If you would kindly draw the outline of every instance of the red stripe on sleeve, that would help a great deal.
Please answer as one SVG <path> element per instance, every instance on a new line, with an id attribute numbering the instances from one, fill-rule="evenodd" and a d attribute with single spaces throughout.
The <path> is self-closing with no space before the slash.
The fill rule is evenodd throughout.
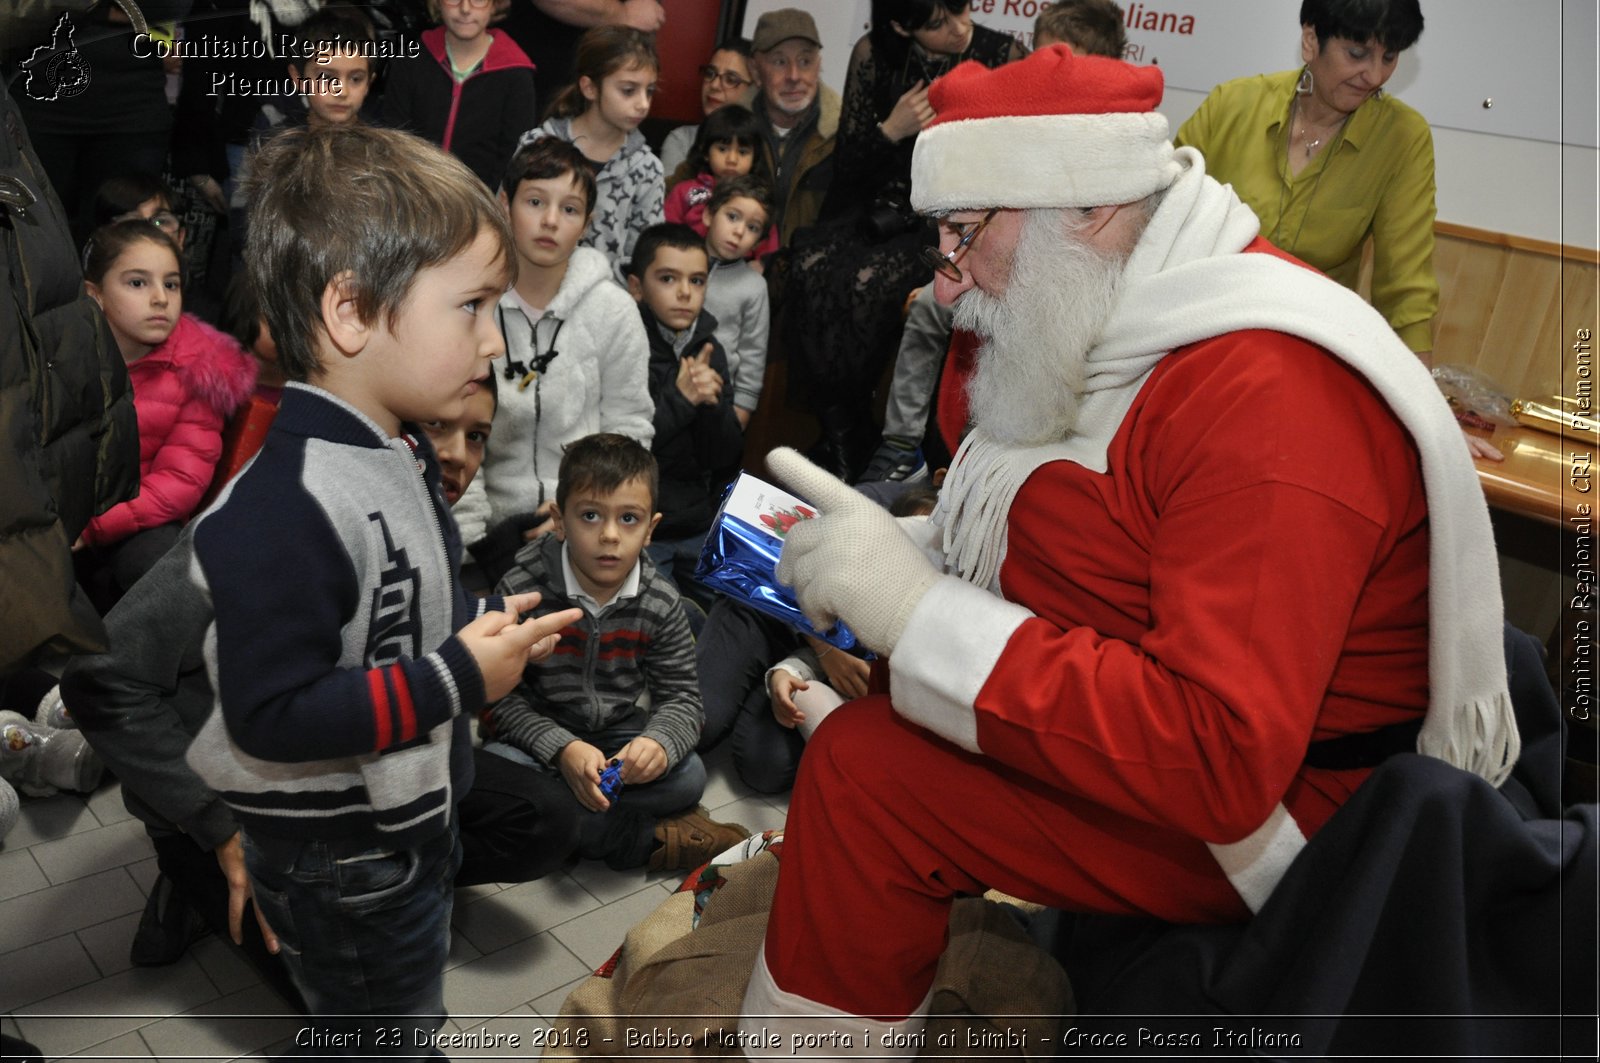
<path id="1" fill-rule="evenodd" d="M 390 700 L 382 669 L 371 669 L 367 673 L 369 692 L 373 712 L 376 740 L 375 749 L 384 749 L 392 743 L 392 736 Z"/>
<path id="2" fill-rule="evenodd" d="M 409 741 L 415 738 L 417 733 L 417 722 L 413 700 L 410 694 L 408 677 L 397 663 L 387 669 L 394 682 L 400 715 L 401 742 Z"/>

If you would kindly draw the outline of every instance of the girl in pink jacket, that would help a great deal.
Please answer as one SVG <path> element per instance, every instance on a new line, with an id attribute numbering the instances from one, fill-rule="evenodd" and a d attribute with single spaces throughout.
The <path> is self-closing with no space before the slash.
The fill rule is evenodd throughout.
<path id="1" fill-rule="evenodd" d="M 79 541 L 92 598 L 115 600 L 176 541 L 180 527 L 196 512 L 219 459 L 225 418 L 252 395 L 257 365 L 234 339 L 182 311 L 179 251 L 167 233 L 141 218 L 101 227 L 91 238 L 85 250 L 86 289 L 103 311 L 133 385 L 140 441 L 140 485 L 138 495 L 93 519 Z"/>

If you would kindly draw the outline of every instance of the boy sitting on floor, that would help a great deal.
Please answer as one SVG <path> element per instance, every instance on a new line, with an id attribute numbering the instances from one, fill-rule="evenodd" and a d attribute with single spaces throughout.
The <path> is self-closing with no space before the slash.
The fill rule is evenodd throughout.
<path id="1" fill-rule="evenodd" d="M 750 834 L 744 827 L 715 823 L 696 807 L 707 781 L 704 765 L 694 751 L 703 721 L 693 642 L 676 588 L 643 554 L 662 515 L 656 512 L 657 469 L 649 450 L 623 435 L 601 433 L 580 439 L 566 448 L 558 472 L 555 533 L 524 546 L 497 590 L 508 595 L 539 591 L 547 608 L 582 607 L 584 618 L 564 629 L 555 655 L 541 667 L 528 669 L 521 684 L 487 713 L 488 750 L 561 775 L 584 811 L 578 853 L 620 870 L 643 866 L 656 870 L 695 868 Z M 623 790 L 609 799 L 601 789 L 601 774 L 611 761 L 620 762 Z"/>

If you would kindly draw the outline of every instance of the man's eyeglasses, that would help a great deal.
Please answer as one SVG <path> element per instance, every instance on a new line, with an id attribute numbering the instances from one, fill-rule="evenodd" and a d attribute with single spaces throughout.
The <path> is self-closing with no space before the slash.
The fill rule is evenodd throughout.
<path id="1" fill-rule="evenodd" d="M 181 221 L 172 211 L 159 211 L 147 217 L 140 214 L 136 211 L 130 211 L 117 216 L 112 219 L 115 223 L 132 220 L 142 220 L 146 221 L 162 231 L 169 234 L 175 233 L 181 226 Z"/>
<path id="2" fill-rule="evenodd" d="M 937 246 L 923 248 L 924 261 L 940 275 L 956 283 L 963 282 L 964 274 L 957 263 L 965 254 L 976 237 L 989 223 L 1000 210 L 996 208 L 990 210 L 978 222 L 959 225 L 944 221 L 940 225 L 958 235 L 958 243 L 948 252 L 940 252 Z"/>
<path id="3" fill-rule="evenodd" d="M 469 7 L 481 9 L 489 5 L 492 0 L 441 0 L 446 5 L 456 7 Z"/>
<path id="4" fill-rule="evenodd" d="M 704 83 L 710 84 L 719 81 L 730 91 L 737 92 L 754 83 L 752 79 L 747 79 L 729 70 L 720 70 L 711 64 L 700 67 L 700 74 Z"/>

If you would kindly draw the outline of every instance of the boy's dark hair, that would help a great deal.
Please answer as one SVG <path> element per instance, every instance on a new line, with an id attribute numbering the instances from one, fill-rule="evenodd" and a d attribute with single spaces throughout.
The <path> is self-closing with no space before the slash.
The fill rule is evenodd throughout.
<path id="1" fill-rule="evenodd" d="M 938 496 L 937 490 L 929 486 L 918 486 L 906 489 L 889 507 L 889 511 L 892 516 L 901 517 L 923 515 L 931 513 L 937 504 Z"/>
<path id="2" fill-rule="evenodd" d="M 597 200 L 597 184 L 593 168 L 586 158 L 573 144 L 558 137 L 543 136 L 516 150 L 505 170 L 502 186 L 508 200 L 514 200 L 521 182 L 532 180 L 548 180 L 568 174 L 573 175 L 582 191 L 586 204 L 586 216 L 593 213 Z"/>
<path id="3" fill-rule="evenodd" d="M 551 103 L 548 116 L 574 118 L 584 113 L 590 105 L 579 84 L 579 78 L 588 77 L 598 90 L 606 77 L 635 63 L 659 71 L 660 63 L 653 35 L 630 27 L 618 25 L 603 25 L 590 28 L 579 38 L 575 50 L 573 69 L 573 81 L 560 92 Z"/>
<path id="4" fill-rule="evenodd" d="M 376 30 L 369 16 L 357 7 L 324 7 L 313 14 L 293 30 L 294 46 L 288 57 L 289 64 L 299 69 L 303 76 L 309 76 L 309 71 L 317 65 L 318 58 L 327 52 L 337 52 L 342 55 L 367 57 L 368 71 L 374 68 L 370 48 L 362 47 L 376 42 Z"/>
<path id="5" fill-rule="evenodd" d="M 1322 48 L 1332 36 L 1363 43 L 1375 39 L 1387 50 L 1402 52 L 1411 47 L 1423 33 L 1424 23 L 1418 0 L 1303 0 L 1300 11 L 1300 25 L 1313 27 Z"/>
<path id="6" fill-rule="evenodd" d="M 171 236 L 147 219 L 135 218 L 105 225 L 96 230 L 86 242 L 83 255 L 83 271 L 85 280 L 100 285 L 111 266 L 127 249 L 141 241 L 147 240 L 170 250 L 181 266 L 182 257 L 175 241 Z"/>
<path id="7" fill-rule="evenodd" d="M 247 351 L 252 351 L 261 333 L 261 307 L 247 271 L 240 271 L 233 274 L 229 281 L 224 294 L 222 310 L 218 324 L 222 330 L 237 339 Z"/>
<path id="8" fill-rule="evenodd" d="M 752 174 L 718 181 L 706 205 L 705 214 L 708 227 L 711 219 L 721 207 L 734 198 L 748 198 L 753 200 L 764 210 L 766 221 L 762 234 L 763 239 L 774 223 L 776 197 L 771 185 L 765 180 Z"/>
<path id="9" fill-rule="evenodd" d="M 721 143 L 750 147 L 753 159 L 751 174 L 764 177 L 769 176 L 763 144 L 763 135 L 760 121 L 749 108 L 739 104 L 728 103 L 706 116 L 698 128 L 694 142 L 686 158 L 686 165 L 693 168 L 690 175 L 708 172 L 710 168 L 709 153 L 712 146 Z"/>
<path id="10" fill-rule="evenodd" d="M 96 190 L 92 207 L 92 221 L 95 228 L 107 225 L 119 217 L 137 210 L 142 204 L 153 198 L 162 200 L 170 210 L 177 211 L 178 201 L 171 187 L 159 177 L 147 172 L 137 171 L 106 178 Z"/>
<path id="11" fill-rule="evenodd" d="M 1059 0 L 1042 9 L 1035 20 L 1034 39 L 1045 36 L 1070 44 L 1076 53 L 1121 59 L 1127 46 L 1123 9 L 1111 0 Z"/>
<path id="12" fill-rule="evenodd" d="M 328 284 L 348 272 L 351 293 L 362 322 L 375 323 L 382 314 L 391 328 L 419 271 L 441 264 L 467 250 L 485 230 L 495 235 L 507 280 L 516 261 L 506 215 L 479 179 L 460 161 L 411 133 L 357 125 L 333 129 L 293 128 L 266 142 L 252 159 L 245 193 L 251 203 L 245 261 L 279 352 L 279 362 L 288 380 L 306 381 L 319 371 L 317 339 L 323 328 L 321 301 Z"/>
<path id="13" fill-rule="evenodd" d="M 635 244 L 632 257 L 627 265 L 627 273 L 642 280 L 657 254 L 658 250 L 664 247 L 682 250 L 698 250 L 705 253 L 705 239 L 686 224 L 665 222 L 652 225 L 642 231 Z"/>
<path id="14" fill-rule="evenodd" d="M 617 433 L 596 433 L 577 440 L 565 446 L 559 466 L 556 499 L 558 507 L 565 510 L 569 496 L 574 490 L 587 489 L 609 495 L 625 484 L 639 478 L 644 478 L 648 488 L 652 514 L 656 503 L 659 475 L 656 461 L 650 450 L 631 438 Z"/>

